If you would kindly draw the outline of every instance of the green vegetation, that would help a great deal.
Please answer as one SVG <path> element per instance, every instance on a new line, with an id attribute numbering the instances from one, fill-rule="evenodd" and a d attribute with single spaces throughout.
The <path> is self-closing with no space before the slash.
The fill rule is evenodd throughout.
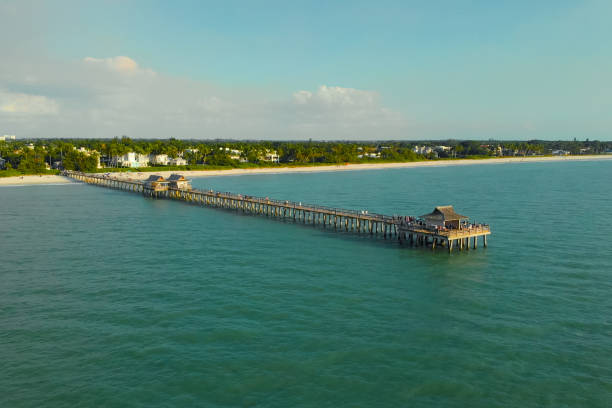
<path id="1" fill-rule="evenodd" d="M 484 159 L 492 157 L 525 156 L 560 154 L 600 154 L 612 152 L 612 142 L 588 141 L 542 141 L 538 140 L 518 142 L 494 141 L 383 141 L 361 142 L 339 141 L 328 142 L 314 141 L 233 141 L 211 140 L 179 140 L 172 138 L 164 140 L 135 140 L 125 137 L 110 139 L 43 139 L 0 142 L 0 165 L 4 162 L 4 170 L 0 170 L 0 176 L 31 174 L 56 174 L 59 169 L 77 170 L 88 172 L 177 170 L 216 170 L 221 169 L 290 166 L 313 166 L 330 164 L 404 162 L 443 159 Z M 123 167 L 128 165 L 122 156 L 132 152 L 145 158 L 145 163 L 157 155 L 164 155 L 163 161 L 171 165 L 144 167 L 138 162 L 139 169 Z M 172 165 L 185 162 L 187 165 Z"/>
<path id="2" fill-rule="evenodd" d="M 69 170 L 75 170 L 85 172 L 94 172 L 98 169 L 99 155 L 96 151 L 89 154 L 82 153 L 76 150 L 69 150 L 63 158 L 62 163 L 62 167 Z"/>

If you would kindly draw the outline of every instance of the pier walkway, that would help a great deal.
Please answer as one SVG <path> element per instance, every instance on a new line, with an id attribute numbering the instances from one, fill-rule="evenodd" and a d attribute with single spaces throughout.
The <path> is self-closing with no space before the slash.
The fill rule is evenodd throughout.
<path id="1" fill-rule="evenodd" d="M 99 186 L 139 193 L 149 197 L 173 199 L 204 206 L 228 209 L 250 214 L 286 219 L 305 224 L 319 225 L 325 228 L 370 234 L 386 238 L 397 238 L 401 243 L 431 248 L 446 247 L 450 253 L 455 248 L 460 250 L 477 249 L 478 238 L 482 237 L 483 246 L 487 247 L 487 236 L 491 233 L 488 225 L 463 224 L 458 228 L 444 228 L 428 225 L 423 221 L 412 217 L 383 215 L 361 211 L 308 204 L 286 200 L 281 200 L 209 190 L 200 190 L 174 187 L 160 177 L 158 181 L 140 181 L 120 178 L 99 174 L 89 174 L 65 170 L 64 175 L 79 181 Z"/>

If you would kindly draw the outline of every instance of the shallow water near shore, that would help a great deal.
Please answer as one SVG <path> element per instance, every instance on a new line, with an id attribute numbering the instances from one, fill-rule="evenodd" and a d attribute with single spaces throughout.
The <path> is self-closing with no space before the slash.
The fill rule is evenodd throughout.
<path id="1" fill-rule="evenodd" d="M 193 179 L 196 187 L 392 214 L 418 215 L 430 212 L 435 205 L 453 204 L 458 212 L 491 225 L 490 247 L 458 253 L 401 247 L 397 242 L 196 206 L 87 185 L 39 186 L 0 189 L 0 252 L 0 407 L 108 406 L 236 406 L 305 407 L 335 406 L 608 407 L 612 402 L 612 249 L 607 243 L 607 224 L 612 213 L 612 161 L 507 164 L 502 166 L 461 166 L 327 173 L 250 175 Z"/>

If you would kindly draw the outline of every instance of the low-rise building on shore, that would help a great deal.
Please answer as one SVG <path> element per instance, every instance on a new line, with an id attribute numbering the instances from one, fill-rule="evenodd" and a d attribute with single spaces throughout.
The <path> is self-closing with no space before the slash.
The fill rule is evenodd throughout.
<path id="1" fill-rule="evenodd" d="M 279 163 L 280 156 L 278 155 L 277 151 L 273 151 L 267 150 L 264 155 L 260 159 L 260 160 L 268 162 L 277 163 Z"/>
<path id="2" fill-rule="evenodd" d="M 168 161 L 168 165 L 175 166 L 183 166 L 188 164 L 187 160 L 182 157 L 177 157 L 175 158 L 169 158 Z"/>
<path id="3" fill-rule="evenodd" d="M 123 167 L 135 168 L 142 167 L 147 167 L 150 162 L 149 155 L 132 152 L 129 152 L 125 154 L 120 156 L 113 156 L 111 160 L 111 164 L 116 166 Z"/>
<path id="4" fill-rule="evenodd" d="M 151 154 L 150 157 L 150 163 L 154 165 L 168 165 L 168 161 L 169 159 L 167 154 Z"/>

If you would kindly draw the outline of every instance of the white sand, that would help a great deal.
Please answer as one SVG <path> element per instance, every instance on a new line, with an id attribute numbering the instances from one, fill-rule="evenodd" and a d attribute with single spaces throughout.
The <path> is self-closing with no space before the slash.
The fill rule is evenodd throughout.
<path id="1" fill-rule="evenodd" d="M 0 186 L 28 185 L 47 184 L 64 184 L 73 183 L 73 180 L 63 176 L 55 175 L 23 175 L 25 176 L 5 177 L 0 177 Z"/>
<path id="2" fill-rule="evenodd" d="M 241 169 L 217 170 L 169 171 L 156 171 L 151 173 L 143 172 L 124 172 L 112 173 L 114 177 L 137 179 L 145 179 L 151 174 L 157 174 L 167 177 L 175 172 L 190 177 L 202 177 L 259 174 L 301 173 L 335 171 L 369 170 L 403 168 L 471 165 L 480 164 L 494 164 L 569 161 L 587 161 L 612 160 L 612 155 L 596 155 L 586 156 L 523 157 L 497 158 L 477 160 L 444 160 L 401 163 L 378 163 L 299 167 L 288 167 Z M 44 175 L 42 176 L 29 176 L 0 178 L 0 185 L 59 184 L 64 184 L 73 182 L 64 176 Z"/>

